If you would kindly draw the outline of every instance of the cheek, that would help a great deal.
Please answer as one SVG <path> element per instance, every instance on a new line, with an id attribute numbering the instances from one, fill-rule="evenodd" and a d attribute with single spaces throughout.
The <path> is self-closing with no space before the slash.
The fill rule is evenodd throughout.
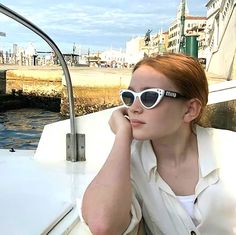
<path id="1" fill-rule="evenodd" d="M 152 110 L 151 109 L 150 118 L 153 119 L 160 120 L 164 122 L 166 122 L 170 120 L 174 121 L 175 120 L 182 119 L 183 117 L 183 107 L 182 107 L 179 105 L 175 105 L 175 103 L 171 102 L 167 102 L 162 105 L 158 106 Z"/>
<path id="2" fill-rule="evenodd" d="M 169 129 L 177 127 L 182 124 L 182 123 L 184 119 L 184 113 L 183 106 L 177 106 L 172 103 L 173 104 L 162 106 L 161 105 L 160 110 L 158 106 L 156 109 L 150 110 L 153 112 L 151 112 L 149 117 L 147 117 L 147 122 L 150 126 L 154 128 L 154 126 L 158 127 L 160 129 Z"/>
<path id="3" fill-rule="evenodd" d="M 182 120 L 184 119 L 184 115 L 186 111 L 186 108 L 183 102 L 175 101 L 170 100 L 170 101 L 165 103 L 162 108 L 162 112 L 164 113 L 166 118 L 172 118 L 172 120 Z"/>
<path id="4" fill-rule="evenodd" d="M 133 128 L 133 134 L 135 139 L 143 140 L 146 139 L 153 139 L 158 137 L 162 137 L 170 134 L 180 128 L 183 122 L 184 112 L 183 105 L 177 104 L 172 102 L 168 103 L 164 103 L 151 110 L 143 110 L 145 111 L 141 114 L 141 119 L 146 123 L 145 125 L 139 128 Z"/>

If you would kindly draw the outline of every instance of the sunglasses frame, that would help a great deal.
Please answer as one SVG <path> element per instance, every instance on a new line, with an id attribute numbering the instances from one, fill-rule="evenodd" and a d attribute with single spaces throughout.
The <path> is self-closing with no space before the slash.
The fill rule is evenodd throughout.
<path id="1" fill-rule="evenodd" d="M 128 108 L 132 106 L 138 96 L 140 104 L 146 109 L 151 109 L 157 106 L 164 97 L 175 98 L 184 98 L 184 96 L 177 92 L 173 91 L 166 90 L 159 88 L 148 88 L 150 89 L 146 89 L 140 92 L 136 92 L 128 89 L 124 89 L 120 90 L 120 98 L 123 104 Z M 148 91 L 154 92 L 158 94 L 158 97 L 154 103 L 154 104 L 149 107 L 146 106 L 142 101 L 141 96 L 146 92 L 150 92 Z M 133 103 L 130 105 L 125 104 L 124 100 L 123 99 L 122 94 L 125 92 L 127 92 L 132 94 L 134 98 Z"/>

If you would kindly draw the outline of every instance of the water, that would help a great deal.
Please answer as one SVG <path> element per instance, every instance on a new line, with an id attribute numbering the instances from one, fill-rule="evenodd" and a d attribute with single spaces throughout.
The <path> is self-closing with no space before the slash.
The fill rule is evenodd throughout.
<path id="1" fill-rule="evenodd" d="M 17 149 L 36 149 L 44 126 L 47 124 L 58 121 L 63 119 L 60 113 L 53 112 L 40 109 L 19 109 L 15 110 L 10 110 L 3 113 L 0 112 L 0 148 L 8 149 L 12 148 Z"/>

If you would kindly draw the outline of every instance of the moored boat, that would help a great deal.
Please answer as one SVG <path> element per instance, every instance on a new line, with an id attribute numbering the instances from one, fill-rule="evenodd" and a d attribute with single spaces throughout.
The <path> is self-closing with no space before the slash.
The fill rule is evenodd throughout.
<path id="1" fill-rule="evenodd" d="M 90 234 L 89 230 L 82 221 L 80 210 L 80 206 L 84 191 L 89 183 L 99 170 L 104 162 L 113 142 L 114 137 L 107 124 L 108 120 L 113 109 L 111 109 L 75 118 L 72 105 L 70 108 L 72 119 L 57 122 L 45 126 L 36 151 L 28 150 L 20 150 L 16 149 L 14 152 L 7 149 L 0 149 L 0 186 L 0 216 L 1 214 L 0 231 L 4 234 L 85 234 Z M 209 105 L 224 102 L 231 101 L 236 99 L 236 81 L 234 80 L 218 84 L 210 85 Z M 69 93 L 72 91 L 70 81 L 68 81 Z M 71 99 L 73 105 L 73 95 Z"/>

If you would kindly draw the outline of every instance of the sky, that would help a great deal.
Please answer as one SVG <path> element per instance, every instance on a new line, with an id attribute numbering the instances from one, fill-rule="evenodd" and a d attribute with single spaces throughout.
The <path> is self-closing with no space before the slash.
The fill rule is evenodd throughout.
<path id="1" fill-rule="evenodd" d="M 84 53 L 89 50 L 92 52 L 103 51 L 109 49 L 125 49 L 126 42 L 137 36 L 144 36 L 148 29 L 151 29 L 153 34 L 159 32 L 160 30 L 167 31 L 170 24 L 176 17 L 178 7 L 181 0 L 98 0 L 42 0 L 26 0 L 22 1 L 16 0 L 0 0 L 0 3 L 15 11 L 29 20 L 36 25 L 48 35 L 57 45 L 63 53 L 72 53 L 74 44 L 77 53 L 80 52 Z M 0 50 L 8 51 L 12 49 L 13 44 L 26 48 L 29 43 L 33 44 L 37 51 L 50 51 L 50 48 L 43 40 L 26 28 L 0 12 L 0 32 L 6 33 L 6 37 L 0 37 Z M 188 0 L 187 2 L 190 15 L 199 16 L 206 16 L 206 0 Z"/>

